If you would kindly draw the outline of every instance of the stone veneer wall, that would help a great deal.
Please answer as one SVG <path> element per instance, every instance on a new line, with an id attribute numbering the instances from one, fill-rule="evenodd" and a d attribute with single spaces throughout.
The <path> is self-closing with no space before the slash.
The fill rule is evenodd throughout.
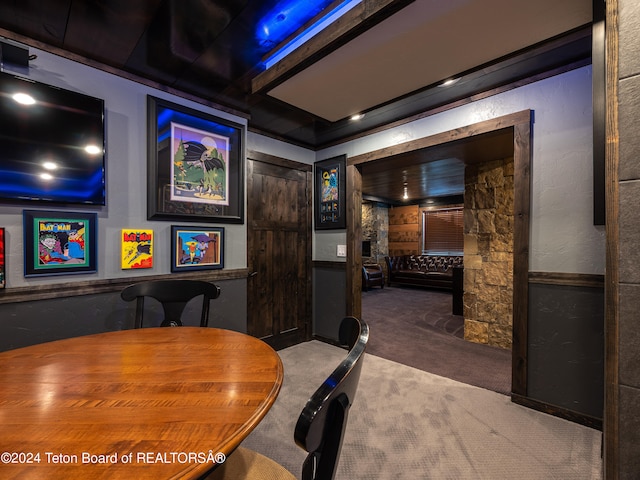
<path id="1" fill-rule="evenodd" d="M 513 205 L 514 199 L 513 158 L 474 165 L 467 165 L 465 169 L 464 254 L 464 338 L 469 341 L 511 349 L 512 343 L 513 311 Z"/>
<path id="2" fill-rule="evenodd" d="M 386 205 L 377 203 L 367 202 L 363 202 L 362 207 L 362 239 L 371 241 L 371 257 L 363 257 L 363 263 L 376 263 L 384 266 L 384 256 L 388 255 L 388 243 L 389 221 L 388 209 Z"/>

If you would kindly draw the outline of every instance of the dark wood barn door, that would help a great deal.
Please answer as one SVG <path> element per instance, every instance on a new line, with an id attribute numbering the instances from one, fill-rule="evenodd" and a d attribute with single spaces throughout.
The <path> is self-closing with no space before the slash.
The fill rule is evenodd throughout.
<path id="1" fill-rule="evenodd" d="M 248 233 L 248 268 L 250 272 L 248 282 L 248 333 L 264 340 L 274 348 L 281 349 L 308 339 L 311 328 L 311 248 L 311 206 L 310 202 L 311 166 L 252 152 L 248 154 L 247 171 L 248 206 L 247 211 Z"/>

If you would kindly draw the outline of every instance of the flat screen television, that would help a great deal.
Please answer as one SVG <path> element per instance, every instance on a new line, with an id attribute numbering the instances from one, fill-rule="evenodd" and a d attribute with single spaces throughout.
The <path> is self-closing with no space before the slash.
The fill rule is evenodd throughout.
<path id="1" fill-rule="evenodd" d="M 81 205 L 105 205 L 105 166 L 104 101 L 98 98 L 33 81 L 4 72 L 0 72 L 0 199 L 8 202 L 29 201 Z"/>

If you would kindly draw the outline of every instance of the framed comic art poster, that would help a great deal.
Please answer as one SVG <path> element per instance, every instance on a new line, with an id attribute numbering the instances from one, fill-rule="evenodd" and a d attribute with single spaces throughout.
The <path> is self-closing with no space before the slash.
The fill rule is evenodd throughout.
<path id="1" fill-rule="evenodd" d="M 316 230 L 325 229 L 346 229 L 345 194 L 346 190 L 345 186 L 346 182 L 346 156 L 340 156 L 314 163 L 315 165 L 314 182 L 315 188 L 314 192 L 315 214 L 314 222 Z"/>
<path id="2" fill-rule="evenodd" d="M 55 211 L 26 210 L 23 213 L 24 243 L 24 276 L 30 276 L 93 273 L 97 271 L 97 255 L 96 251 L 97 233 L 97 215 L 93 213 L 59 212 Z"/>
<path id="3" fill-rule="evenodd" d="M 153 267 L 153 252 L 154 234 L 153 230 L 143 229 L 122 229 L 121 234 L 121 267 L 123 270 L 130 269 L 145 269 Z"/>
<path id="4" fill-rule="evenodd" d="M 148 220 L 188 220 L 212 222 L 243 223 L 244 193 L 244 147 L 245 127 L 241 125 L 173 103 L 153 97 L 148 95 L 148 200 Z"/>
<path id="5" fill-rule="evenodd" d="M 195 270 L 201 270 L 224 269 L 224 227 L 171 226 L 171 230 L 171 272 L 177 272 Z"/>

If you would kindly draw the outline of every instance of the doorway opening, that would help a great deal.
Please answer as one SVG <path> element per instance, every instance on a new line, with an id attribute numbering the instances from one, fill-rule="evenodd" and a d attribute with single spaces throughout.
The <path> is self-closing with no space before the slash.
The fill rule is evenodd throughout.
<path id="1" fill-rule="evenodd" d="M 362 248 L 361 212 L 363 177 L 370 172 L 395 171 L 448 158 L 462 160 L 465 165 L 476 165 L 500 159 L 513 158 L 513 215 L 512 219 L 513 239 L 513 302 L 511 390 L 516 396 L 526 396 L 527 390 L 528 257 L 529 237 L 531 143 L 531 110 L 516 113 L 465 127 L 353 157 L 348 159 L 347 176 L 347 210 L 348 214 L 347 223 L 347 314 L 360 316 L 362 312 L 361 279 L 360 275 Z"/>

